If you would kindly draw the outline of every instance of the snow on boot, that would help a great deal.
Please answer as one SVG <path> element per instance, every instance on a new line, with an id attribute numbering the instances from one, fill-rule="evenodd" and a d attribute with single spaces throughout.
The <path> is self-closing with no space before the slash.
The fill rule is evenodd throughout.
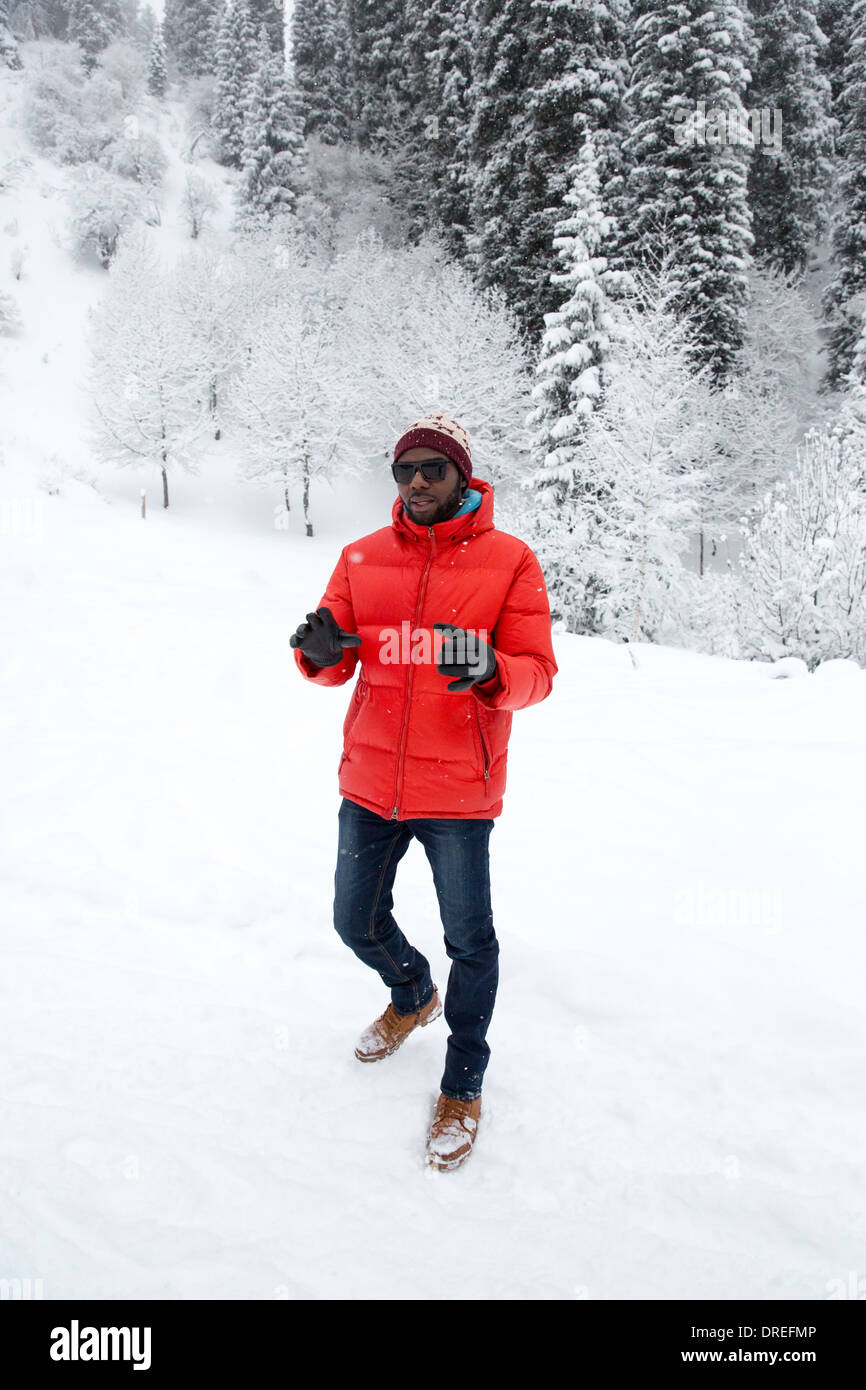
<path id="1" fill-rule="evenodd" d="M 393 1054 L 416 1027 L 424 1027 L 441 1015 L 442 1007 L 435 984 L 431 998 L 421 1010 L 404 1015 L 398 1014 L 392 1004 L 388 1005 L 383 1014 L 370 1025 L 361 1036 L 355 1049 L 355 1057 L 362 1062 L 375 1062 Z"/>
<path id="2" fill-rule="evenodd" d="M 481 1108 L 481 1096 L 471 1101 L 461 1101 L 440 1093 L 427 1141 L 426 1161 L 429 1166 L 442 1170 L 448 1170 L 458 1167 L 469 1157 L 475 1140 Z"/>

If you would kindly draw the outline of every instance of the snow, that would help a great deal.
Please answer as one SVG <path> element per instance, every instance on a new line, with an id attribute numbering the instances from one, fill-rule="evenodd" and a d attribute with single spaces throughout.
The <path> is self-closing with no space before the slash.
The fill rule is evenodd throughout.
<path id="1" fill-rule="evenodd" d="M 313 489 L 314 540 L 294 509 L 288 531 L 274 527 L 274 497 L 237 479 L 231 439 L 212 444 L 198 477 L 176 474 L 165 512 L 155 472 L 90 468 L 79 368 L 86 307 L 99 296 L 100 275 L 71 266 L 48 230 L 63 214 L 62 196 L 39 193 L 39 179 L 66 176 L 36 158 L 34 180 L 0 200 L 0 229 L 16 209 L 31 268 L 15 292 L 27 331 L 4 348 L 0 392 L 4 455 L 0 472 L 0 710 L 3 795 L 0 801 L 0 1000 L 5 1038 L 0 1071 L 0 1186 L 3 1192 L 3 1277 L 40 1278 L 47 1298 L 815 1298 L 862 1264 L 863 1055 L 862 808 L 866 675 L 853 663 L 763 665 L 555 633 L 559 672 L 549 701 L 515 714 L 504 812 L 491 835 L 492 896 L 502 969 L 477 1141 L 468 1164 L 438 1174 L 423 1162 L 448 1036 L 443 1017 L 375 1067 L 355 1061 L 356 1039 L 387 1004 L 387 990 L 345 948 L 331 926 L 341 728 L 350 689 L 323 690 L 301 679 L 287 639 L 321 593 L 342 547 L 390 521 L 391 477 Z M 429 864 L 416 841 L 398 869 L 394 912 L 444 990 L 448 969 Z M 170 207 L 162 225 L 167 254 L 186 245 Z M 39 485 L 52 459 L 58 491 Z"/>
<path id="2" fill-rule="evenodd" d="M 426 1297 L 591 1298 L 817 1297 L 861 1257 L 863 1118 L 856 1102 L 863 1046 L 861 892 L 864 672 L 774 680 L 775 668 L 640 645 L 635 656 L 605 640 L 556 635 L 559 674 L 549 701 L 515 715 L 506 806 L 490 840 L 501 975 L 477 1145 L 467 1166 L 425 1182 L 424 1149 L 444 1058 L 444 1018 L 375 1068 L 357 1064 L 352 1048 L 389 996 L 337 938 L 330 919 L 338 811 L 336 773 L 347 690 L 324 691 L 301 680 L 287 641 L 353 529 L 315 539 L 268 530 L 234 480 L 213 468 L 205 507 L 192 479 L 178 478 L 173 506 L 139 519 L 132 475 L 44 499 L 42 537 L 6 536 L 2 554 L 3 831 L 0 842 L 4 966 L 0 996 L 6 1026 L 0 1176 L 6 1200 L 5 1269 L 43 1278 L 46 1297 L 268 1298 Z M 448 970 L 429 867 L 416 841 L 398 870 L 395 913 L 444 986 Z M 406 1265 L 405 1230 L 425 1254 Z"/>

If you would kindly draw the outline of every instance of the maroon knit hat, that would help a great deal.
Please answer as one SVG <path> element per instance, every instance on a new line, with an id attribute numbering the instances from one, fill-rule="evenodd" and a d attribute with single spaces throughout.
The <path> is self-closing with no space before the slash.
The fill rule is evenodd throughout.
<path id="1" fill-rule="evenodd" d="M 427 447 L 437 449 L 456 464 L 468 486 L 471 482 L 472 468 L 470 442 L 467 432 L 456 422 L 437 409 L 411 425 L 402 435 L 395 446 L 393 458 L 396 463 L 401 454 L 415 447 Z"/>

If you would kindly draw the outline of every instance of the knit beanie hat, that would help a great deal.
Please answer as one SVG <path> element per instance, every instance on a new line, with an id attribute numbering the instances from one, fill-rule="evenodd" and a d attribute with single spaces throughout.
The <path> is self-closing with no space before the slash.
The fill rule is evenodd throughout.
<path id="1" fill-rule="evenodd" d="M 456 422 L 439 410 L 435 410 L 413 424 L 402 435 L 395 446 L 393 458 L 395 463 L 403 452 L 419 446 L 437 449 L 456 464 L 467 485 L 471 484 L 472 470 L 470 442 L 467 432 Z"/>

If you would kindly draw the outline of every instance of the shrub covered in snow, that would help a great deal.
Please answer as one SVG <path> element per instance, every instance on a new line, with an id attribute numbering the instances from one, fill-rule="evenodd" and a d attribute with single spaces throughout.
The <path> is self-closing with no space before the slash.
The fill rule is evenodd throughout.
<path id="1" fill-rule="evenodd" d="M 31 45 L 37 56 L 28 72 L 28 82 L 22 110 L 26 131 L 40 151 L 63 164 L 97 163 L 107 170 L 146 186 L 158 185 L 166 168 L 166 157 L 148 122 L 152 120 L 151 107 L 141 101 L 143 82 L 143 60 L 136 50 L 123 43 L 112 44 L 101 57 L 103 61 L 88 78 L 76 59 L 73 45 L 45 42 Z"/>
<path id="2" fill-rule="evenodd" d="M 167 159 L 160 143 L 153 135 L 139 130 L 135 118 L 130 118 L 122 135 L 113 141 L 102 154 L 99 163 L 111 172 L 140 184 L 147 188 L 153 188 L 160 184 L 167 167 Z"/>
<path id="3" fill-rule="evenodd" d="M 142 193 L 129 181 L 120 178 L 91 163 L 78 171 L 70 197 L 70 250 L 79 257 L 86 260 L 95 258 L 102 267 L 108 267 L 117 249 L 120 236 L 134 221 L 143 217 L 146 209 Z"/>
<path id="4" fill-rule="evenodd" d="M 122 130 L 126 108 L 121 83 L 98 68 L 89 80 L 80 65 L 74 46 L 53 40 L 32 44 L 22 111 L 25 130 L 38 149 L 61 163 L 74 164 L 98 159 L 102 152 Z"/>
<path id="5" fill-rule="evenodd" d="M 744 654 L 774 657 L 798 655 L 813 669 L 823 660 L 850 657 L 866 664 L 866 429 L 850 429 L 845 433 L 826 428 L 810 430 L 796 454 L 796 467 L 764 496 L 752 515 L 747 547 L 741 557 L 743 572 L 741 623 Z"/>

